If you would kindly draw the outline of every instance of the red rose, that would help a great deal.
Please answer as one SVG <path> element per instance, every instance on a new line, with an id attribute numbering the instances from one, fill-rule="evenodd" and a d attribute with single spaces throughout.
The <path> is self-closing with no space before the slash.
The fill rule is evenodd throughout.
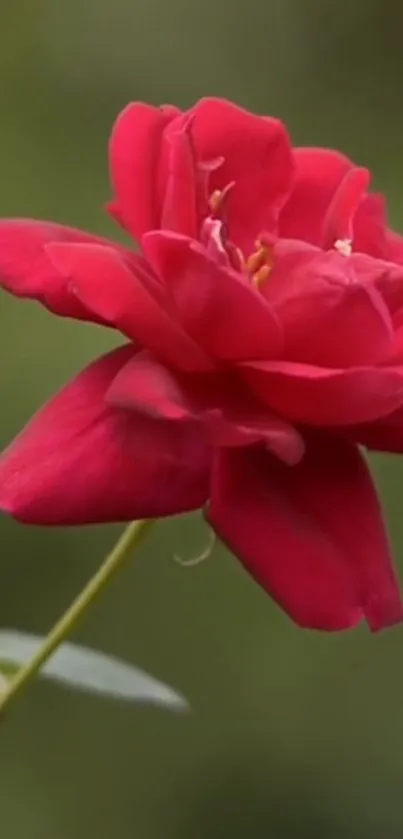
<path id="1" fill-rule="evenodd" d="M 300 625 L 335 630 L 355 625 L 364 616 L 373 630 L 402 620 L 403 612 L 375 490 L 358 446 L 400 452 L 403 445 L 403 242 L 386 228 L 383 199 L 367 193 L 369 175 L 338 153 L 322 149 L 291 149 L 284 126 L 276 120 L 254 116 L 225 101 L 203 100 L 184 115 L 175 108 L 131 104 L 118 119 L 111 138 L 111 162 L 115 196 L 110 211 L 141 244 L 141 255 L 94 236 L 53 224 L 19 220 L 0 222 L 0 271 L 2 286 L 18 296 L 36 298 L 56 314 L 95 321 L 120 330 L 131 342 L 93 363 L 44 407 L 0 459 L 0 506 L 22 521 L 44 524 L 75 524 L 171 515 L 204 506 L 211 525 L 255 577 Z"/>

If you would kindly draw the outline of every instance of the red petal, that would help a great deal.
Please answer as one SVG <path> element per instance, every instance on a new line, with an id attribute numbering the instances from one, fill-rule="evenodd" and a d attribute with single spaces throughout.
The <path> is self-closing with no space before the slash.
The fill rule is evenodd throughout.
<path id="1" fill-rule="evenodd" d="M 274 249 L 274 268 L 262 292 L 274 310 L 283 328 L 285 343 L 285 357 L 290 360 L 330 367 L 346 367 L 372 364 L 385 359 L 392 344 L 393 330 L 387 306 L 375 286 L 375 281 L 380 273 L 379 261 L 368 257 L 360 256 L 366 263 L 363 278 L 360 264 L 335 251 L 324 252 L 315 250 L 302 242 L 299 249 L 295 241 L 281 240 Z"/>
<path id="2" fill-rule="evenodd" d="M 0 458 L 0 508 L 22 521 L 37 524 L 68 525 L 132 520 L 137 518 L 165 516 L 200 507 L 208 495 L 209 453 L 198 432 L 187 424 L 179 428 L 168 423 L 155 420 L 107 405 L 104 397 L 114 377 L 133 354 L 132 346 L 119 348 L 93 363 L 82 372 L 40 411 Z"/>
<path id="3" fill-rule="evenodd" d="M 212 363 L 175 320 L 175 313 L 163 288 L 146 268 L 143 260 L 134 254 L 130 255 L 133 271 L 117 252 L 111 248 L 89 245 L 53 245 L 48 249 L 54 263 L 65 278 L 69 278 L 77 298 L 98 317 L 117 328 L 125 335 L 153 351 L 169 364 L 186 369 L 212 369 Z"/>
<path id="4" fill-rule="evenodd" d="M 382 297 L 392 317 L 392 321 L 395 327 L 400 325 L 401 311 L 403 307 L 403 266 L 387 261 L 379 259 L 375 259 L 367 255 L 360 253 L 353 253 L 349 258 L 349 262 L 354 272 L 360 279 L 363 284 L 369 287 L 375 288 Z"/>
<path id="5" fill-rule="evenodd" d="M 399 367 L 352 368 L 347 370 L 327 369 L 300 363 L 299 362 L 250 362 L 239 365 L 239 369 L 255 392 L 267 405 L 292 422 L 299 422 L 317 426 L 326 425 L 347 425 L 371 421 L 387 415 L 399 407 L 403 401 L 403 369 Z"/>
<path id="6" fill-rule="evenodd" d="M 262 230 L 269 231 L 276 226 L 279 213 L 290 191 L 293 171 L 289 139 L 284 126 L 280 121 L 255 115 L 225 100 L 212 98 L 201 99 L 191 111 L 192 119 L 192 134 L 199 159 L 207 161 L 222 156 L 224 160 L 222 166 L 213 173 L 210 180 L 211 190 L 223 190 L 230 182 L 235 182 L 228 204 L 228 224 L 231 238 L 246 254 L 253 250 L 255 240 Z"/>
<path id="7" fill-rule="evenodd" d="M 324 219 L 332 201 L 339 187 L 353 164 L 348 158 L 336 151 L 323 148 L 296 148 L 292 151 L 296 168 L 296 176 L 295 185 L 290 197 L 281 214 L 279 232 L 282 237 L 293 239 L 301 239 L 314 244 L 320 244 Z"/>
<path id="8" fill-rule="evenodd" d="M 154 231 L 143 237 L 142 243 L 146 255 L 156 272 L 165 283 L 177 307 L 178 315 L 186 330 L 208 353 L 221 360 L 237 360 L 278 356 L 281 349 L 282 339 L 280 327 L 269 305 L 245 276 L 210 260 L 201 246 L 183 237 L 158 231 Z"/>
<path id="9" fill-rule="evenodd" d="M 385 258 L 393 262 L 395 262 L 401 265 L 403 264 L 403 237 L 399 234 L 392 230 L 388 230 L 386 233 L 386 256 Z"/>
<path id="10" fill-rule="evenodd" d="M 403 236 L 397 233 L 393 230 L 388 230 L 386 239 L 387 245 L 387 259 L 390 259 L 391 262 L 396 262 L 400 264 L 398 265 L 403 265 Z"/>
<path id="11" fill-rule="evenodd" d="M 196 157 L 191 134 L 191 121 L 185 116 L 180 120 L 173 120 L 164 133 L 162 154 L 159 174 L 160 186 L 159 191 L 163 196 L 160 222 L 158 227 L 180 233 L 196 239 L 199 237 L 203 218 L 209 211 L 207 200 L 207 176 L 201 170 Z"/>
<path id="12" fill-rule="evenodd" d="M 170 372 L 147 353 L 140 353 L 134 357 L 122 368 L 109 389 L 106 399 L 113 405 L 140 412 L 152 417 L 179 422 L 192 420 L 204 423 L 214 445 L 244 446 L 263 440 L 269 450 L 288 463 L 296 463 L 304 454 L 304 441 L 297 430 L 270 411 L 264 410 L 237 381 L 232 380 L 227 374 L 188 375 Z"/>
<path id="13" fill-rule="evenodd" d="M 373 193 L 365 195 L 358 208 L 354 219 L 353 230 L 353 246 L 355 251 L 367 254 L 380 259 L 392 260 L 391 256 L 388 252 L 386 222 L 387 222 L 386 205 L 385 199 L 382 195 Z"/>
<path id="14" fill-rule="evenodd" d="M 280 235 L 287 238 L 298 238 L 318 245 L 323 239 L 323 226 L 327 227 L 327 242 L 332 231 L 344 228 L 340 226 L 351 209 L 352 233 L 354 251 L 368 254 L 378 258 L 393 259 L 387 248 L 385 239 L 386 225 L 385 201 L 382 196 L 375 194 L 362 195 L 359 204 L 360 190 L 365 187 L 366 176 L 353 174 L 350 182 L 350 173 L 357 170 L 354 164 L 345 156 L 336 151 L 322 148 L 296 148 L 293 153 L 296 166 L 296 181 L 294 189 L 281 215 L 280 222 Z M 350 238 L 350 234 L 337 234 L 335 238 Z"/>
<path id="15" fill-rule="evenodd" d="M 110 160 L 111 178 L 115 191 L 119 214 L 129 232 L 138 240 L 145 231 L 160 227 L 160 209 L 157 192 L 157 179 L 158 163 L 163 130 L 173 117 L 171 112 L 142 103 L 130 103 L 117 118 L 110 139 Z"/>
<path id="16" fill-rule="evenodd" d="M 81 320 L 96 321 L 103 320 L 90 313 L 70 290 L 65 278 L 56 269 L 45 249 L 51 243 L 82 243 L 112 245 L 106 240 L 82 231 L 47 222 L 19 219 L 0 220 L 0 286 L 18 297 L 36 299 L 55 314 L 65 317 L 70 317 Z"/>
<path id="17" fill-rule="evenodd" d="M 385 363 L 389 366 L 397 365 L 400 366 L 403 364 L 403 311 L 402 308 L 395 318 L 395 322 L 399 317 L 399 325 L 396 324 L 397 327 L 394 336 L 394 338 L 390 352 Z"/>
<path id="18" fill-rule="evenodd" d="M 353 240 L 354 232 L 354 220 L 360 203 L 367 190 L 370 180 L 370 174 L 367 169 L 355 167 L 347 172 L 332 199 L 324 218 L 321 244 L 324 249 L 332 248 L 337 240 Z"/>
<path id="19" fill-rule="evenodd" d="M 110 201 L 105 204 L 105 208 L 108 213 L 117 224 L 123 228 L 125 228 L 124 220 L 122 216 L 120 211 L 119 206 L 116 201 Z"/>
<path id="20" fill-rule="evenodd" d="M 403 453 L 403 408 L 399 408 L 388 416 L 375 422 L 351 427 L 345 430 L 348 437 L 364 446 L 369 450 L 396 453 Z"/>
<path id="21" fill-rule="evenodd" d="M 213 527 L 256 579 L 300 626 L 317 629 L 339 630 L 354 626 L 364 615 L 372 629 L 377 630 L 402 620 L 403 610 L 392 566 L 378 502 L 369 473 L 356 447 L 337 438 L 323 436 L 313 439 L 306 456 L 299 465 L 291 468 L 283 465 L 258 447 L 249 449 L 222 450 L 217 453 L 213 475 L 211 505 L 208 516 Z"/>

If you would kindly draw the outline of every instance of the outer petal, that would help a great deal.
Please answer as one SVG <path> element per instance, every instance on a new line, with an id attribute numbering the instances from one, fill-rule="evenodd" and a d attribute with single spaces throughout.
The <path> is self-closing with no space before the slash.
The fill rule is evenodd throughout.
<path id="1" fill-rule="evenodd" d="M 239 365 L 239 370 L 257 395 L 270 407 L 292 422 L 298 422 L 316 426 L 343 426 L 372 421 L 388 415 L 403 404 L 403 367 L 359 367 L 346 370 L 321 368 L 306 364 L 280 361 L 281 362 L 252 362 Z"/>
<path id="2" fill-rule="evenodd" d="M 324 436 L 312 441 L 307 455 L 299 465 L 292 468 L 283 465 L 257 447 L 252 449 L 223 450 L 217 453 L 213 473 L 211 504 L 208 516 L 213 527 L 258 581 L 299 625 L 316 629 L 339 630 L 354 626 L 364 615 L 373 631 L 403 620 L 403 609 L 392 567 L 379 506 L 369 473 L 355 446 L 338 439 Z"/>
<path id="3" fill-rule="evenodd" d="M 160 228 L 160 208 L 157 191 L 157 178 L 158 164 L 164 127 L 173 119 L 173 113 L 141 102 L 129 104 L 117 118 L 110 139 L 110 160 L 111 178 L 115 191 L 119 217 L 134 238 L 139 239 L 143 233 L 150 229 Z"/>
<path id="4" fill-rule="evenodd" d="M 223 157 L 223 164 L 211 177 L 211 190 L 222 190 L 234 181 L 234 185 L 228 204 L 228 224 L 231 238 L 246 254 L 254 249 L 254 241 L 262 230 L 271 231 L 277 224 L 277 219 L 291 188 L 293 169 L 290 145 L 284 125 L 278 120 L 255 115 L 225 100 L 212 98 L 206 98 L 197 103 L 191 111 L 192 119 L 192 133 L 198 157 L 201 161 L 208 161 L 219 157 Z"/>
<path id="5" fill-rule="evenodd" d="M 0 460 L 0 508 L 24 522 L 46 525 L 75 525 L 88 523 L 122 521 L 144 517 L 165 516 L 200 507 L 208 496 L 209 452 L 196 428 L 185 425 L 179 429 L 170 424 L 111 407 L 103 398 L 113 378 L 133 354 L 132 346 L 119 348 L 91 364 L 43 408 L 3 454 Z"/>
<path id="6" fill-rule="evenodd" d="M 177 308 L 178 317 L 195 341 L 214 357 L 221 360 L 237 360 L 278 356 L 282 347 L 282 335 L 280 326 L 270 306 L 248 280 L 239 273 L 218 264 L 209 258 L 202 246 L 184 237 L 159 231 L 154 231 L 144 236 L 142 242 L 145 253 L 156 272 L 164 282 Z"/>
<path id="7" fill-rule="evenodd" d="M 293 190 L 281 214 L 279 230 L 280 236 L 293 239 L 301 239 L 314 244 L 319 244 L 321 240 L 324 218 L 337 191 L 346 175 L 354 165 L 348 158 L 336 151 L 324 148 L 307 148 L 294 148 L 293 155 L 296 171 L 296 178 Z"/>
<path id="8" fill-rule="evenodd" d="M 242 446 L 249 445 L 262 440 L 268 449 L 286 462 L 293 464 L 299 461 L 304 452 L 304 440 L 298 431 L 271 411 L 263 409 L 241 384 L 227 374 L 216 373 L 196 376 L 170 372 L 145 351 L 130 359 L 117 375 L 107 393 L 107 401 L 116 406 L 134 410 L 152 417 L 173 421 L 177 423 L 187 423 L 191 420 L 203 423 L 210 438 L 215 445 Z"/>
<path id="9" fill-rule="evenodd" d="M 66 278 L 57 271 L 46 250 L 46 246 L 52 243 L 83 243 L 108 245 L 115 248 L 113 244 L 104 239 L 82 231 L 52 223 L 20 219 L 0 220 L 0 286 L 18 297 L 36 299 L 56 315 L 97 322 L 103 320 L 89 312 L 70 290 Z M 116 245 L 116 250 L 121 250 Z"/>
<path id="10" fill-rule="evenodd" d="M 125 335 L 153 351 L 169 364 L 188 370 L 212 369 L 212 363 L 176 320 L 176 313 L 164 289 L 148 269 L 143 260 L 134 254 L 130 254 L 130 263 L 111 248 L 95 245 L 53 245 L 48 250 L 55 265 L 64 277 L 70 281 L 70 287 L 84 306 L 105 322 L 116 327 Z"/>

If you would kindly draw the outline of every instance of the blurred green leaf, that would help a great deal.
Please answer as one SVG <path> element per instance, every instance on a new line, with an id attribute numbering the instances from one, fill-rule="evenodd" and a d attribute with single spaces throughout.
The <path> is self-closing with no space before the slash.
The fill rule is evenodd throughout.
<path id="1" fill-rule="evenodd" d="M 57 651 L 41 671 L 40 675 L 46 678 L 80 690 L 99 694 L 131 702 L 160 705 L 175 711 L 185 711 L 188 707 L 187 701 L 178 692 L 151 676 L 141 669 L 108 655 L 76 645 L 65 643 Z M 0 691 L 5 689 L 9 678 L 38 651 L 43 639 L 39 637 L 12 630 L 0 630 Z"/>

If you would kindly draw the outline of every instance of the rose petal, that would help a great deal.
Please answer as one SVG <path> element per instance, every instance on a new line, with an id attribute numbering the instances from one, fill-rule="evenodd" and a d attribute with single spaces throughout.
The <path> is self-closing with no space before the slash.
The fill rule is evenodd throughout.
<path id="1" fill-rule="evenodd" d="M 181 119 L 175 119 L 167 127 L 163 136 L 162 151 L 159 170 L 159 191 L 162 196 L 161 216 L 159 226 L 163 229 L 180 233 L 196 239 L 200 236 L 203 218 L 207 216 L 209 212 L 207 190 L 209 173 L 203 169 L 197 158 L 192 137 L 192 120 L 185 114 Z"/>
<path id="2" fill-rule="evenodd" d="M 324 249 L 332 248 L 337 240 L 353 240 L 354 235 L 353 226 L 358 207 L 369 186 L 370 176 L 369 169 L 354 167 L 347 172 L 332 199 L 324 218 L 321 244 Z"/>
<path id="3" fill-rule="evenodd" d="M 106 322 L 120 330 L 123 334 L 150 349 L 168 363 L 190 370 L 211 369 L 212 363 L 175 319 L 175 312 L 163 288 L 147 269 L 142 259 L 134 254 L 130 254 L 131 266 L 112 248 L 89 245 L 54 245 L 47 248 L 55 265 L 65 278 L 70 280 L 71 287 L 84 306 Z"/>
<path id="4" fill-rule="evenodd" d="M 254 249 L 254 242 L 262 230 L 271 231 L 277 224 L 278 215 L 290 191 L 293 173 L 293 169 L 289 139 L 284 125 L 278 120 L 255 115 L 223 99 L 207 98 L 199 101 L 190 112 L 192 119 L 192 134 L 199 159 L 208 161 L 220 157 L 224 158 L 222 166 L 212 173 L 210 183 L 211 191 L 222 190 L 234 181 L 234 187 L 229 198 L 227 219 L 231 239 L 247 254 Z"/>
<path id="5" fill-rule="evenodd" d="M 190 375 L 169 371 L 148 353 L 142 352 L 130 359 L 117 375 L 107 393 L 107 401 L 116 406 L 137 411 L 151 417 L 173 421 L 180 423 L 192 421 L 203 422 L 214 446 L 245 446 L 263 440 L 267 448 L 287 463 L 296 463 L 304 454 L 304 442 L 302 436 L 296 429 L 269 410 L 264 410 L 239 383 L 227 374 Z"/>
<path id="6" fill-rule="evenodd" d="M 369 473 L 355 446 L 337 438 L 322 436 L 312 440 L 306 456 L 300 464 L 291 468 L 283 465 L 258 447 L 250 449 L 222 450 L 216 453 L 213 473 L 211 503 L 207 518 L 214 529 L 255 578 L 299 625 L 315 629 L 340 630 L 353 626 L 364 616 L 373 631 L 403 620 L 402 605 L 393 571 L 379 506 Z"/>
<path id="7" fill-rule="evenodd" d="M 144 236 L 142 242 L 144 251 L 155 271 L 164 282 L 177 308 L 179 318 L 189 335 L 210 354 L 220 360 L 237 360 L 251 358 L 276 357 L 282 348 L 282 336 L 280 326 L 269 305 L 248 280 L 238 273 L 209 259 L 202 246 L 184 237 L 159 231 L 154 231 Z"/>
<path id="8" fill-rule="evenodd" d="M 392 453 L 403 453 L 403 408 L 400 408 L 389 415 L 375 422 L 349 427 L 345 432 L 349 438 L 364 446 L 368 449 L 374 451 L 380 451 Z"/>
<path id="9" fill-rule="evenodd" d="M 365 196 L 358 207 L 354 220 L 353 227 L 353 249 L 358 252 L 364 253 L 380 259 L 392 259 L 388 253 L 387 238 L 388 234 L 386 226 L 387 222 L 386 203 L 384 197 L 379 194 L 372 193 Z"/>
<path id="10" fill-rule="evenodd" d="M 306 148 L 293 148 L 293 157 L 296 169 L 294 188 L 280 216 L 279 233 L 281 237 L 293 239 L 301 239 L 314 244 L 320 244 L 324 218 L 337 191 L 346 175 L 354 165 L 347 157 L 334 150 L 322 148 Z"/>
<path id="11" fill-rule="evenodd" d="M 74 379 L 40 411 L 0 458 L 0 508 L 23 522 L 46 525 L 74 525 L 99 522 L 123 521 L 146 517 L 157 517 L 175 514 L 200 507 L 207 497 L 209 476 L 209 452 L 198 430 L 185 424 L 180 429 L 173 425 L 112 407 L 105 402 L 105 394 L 118 371 L 133 355 L 133 347 L 128 346 L 119 348 L 94 362 Z"/>
<path id="12" fill-rule="evenodd" d="M 376 289 L 377 293 L 381 295 L 390 313 L 392 323 L 395 331 L 394 342 L 396 339 L 396 332 L 403 323 L 403 266 L 392 262 L 380 259 L 374 259 L 367 255 L 360 253 L 354 253 L 349 258 L 349 262 L 354 272 L 365 286 Z M 392 345 L 391 351 L 394 356 L 396 354 Z"/>
<path id="13" fill-rule="evenodd" d="M 284 354 L 286 359 L 329 367 L 347 367 L 372 364 L 385 359 L 393 342 L 393 329 L 387 305 L 376 287 L 375 281 L 379 275 L 378 261 L 361 255 L 359 263 L 335 251 L 323 252 L 303 243 L 298 244 L 294 241 L 281 240 L 273 249 L 273 268 L 268 281 L 262 289 L 262 293 L 275 312 L 283 328 L 285 344 Z M 361 263 L 365 259 L 365 272 L 361 278 Z"/>
<path id="14" fill-rule="evenodd" d="M 46 246 L 52 243 L 86 243 L 100 245 L 112 245 L 108 241 L 86 232 L 47 222 L 19 219 L 0 220 L 0 286 L 17 297 L 35 299 L 55 314 L 65 317 L 98 322 L 103 320 L 87 310 L 70 290 L 65 278 L 55 268 L 46 251 Z"/>
<path id="15" fill-rule="evenodd" d="M 109 148 L 111 176 L 120 218 L 135 239 L 139 239 L 145 231 L 160 227 L 160 207 L 157 192 L 156 178 L 163 130 L 173 117 L 172 113 L 140 102 L 128 104 L 118 117 L 112 131 Z"/>
<path id="16" fill-rule="evenodd" d="M 301 363 L 283 361 L 275 362 L 247 362 L 239 365 L 239 370 L 257 395 L 271 408 L 292 422 L 305 423 L 316 426 L 348 425 L 371 421 L 387 415 L 399 407 L 403 401 L 403 369 L 399 367 L 354 368 L 346 370 L 321 368 Z"/>
<path id="17" fill-rule="evenodd" d="M 361 201 L 357 204 L 361 187 L 365 186 L 365 175 L 353 175 L 350 183 L 350 173 L 356 169 L 354 163 L 337 151 L 324 148 L 294 148 L 293 153 L 296 169 L 296 177 L 294 189 L 281 214 L 280 221 L 280 236 L 287 238 L 298 238 L 317 245 L 323 241 L 324 223 L 328 234 L 326 240 L 329 244 L 330 224 L 334 234 L 341 221 L 346 218 L 346 200 L 348 208 L 356 210 L 351 214 L 353 249 L 380 258 L 393 259 L 387 251 L 385 240 L 386 226 L 385 202 L 382 196 L 375 194 L 362 195 Z M 335 234 L 335 239 L 351 237 L 344 232 L 341 236 Z"/>
<path id="18" fill-rule="evenodd" d="M 386 234 L 386 253 L 385 258 L 393 262 L 403 265 L 403 237 L 399 234 L 392 230 L 388 230 Z"/>

